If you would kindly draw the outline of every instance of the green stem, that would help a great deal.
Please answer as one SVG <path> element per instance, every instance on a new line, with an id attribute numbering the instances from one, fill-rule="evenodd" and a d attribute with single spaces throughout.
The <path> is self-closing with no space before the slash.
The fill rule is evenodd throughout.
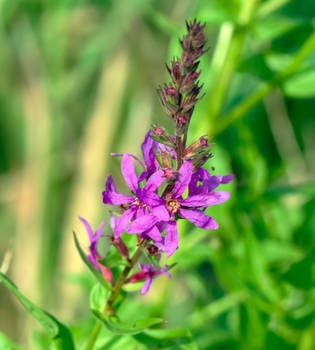
<path id="1" fill-rule="evenodd" d="M 120 292 L 122 287 L 126 280 L 131 270 L 139 259 L 142 254 L 142 249 L 144 242 L 143 240 L 137 249 L 130 262 L 130 264 L 125 267 L 114 286 L 108 299 L 105 307 L 104 308 L 104 313 L 108 313 L 113 312 L 112 306 Z M 93 329 L 90 337 L 85 350 L 92 350 L 100 333 L 102 326 L 98 320 Z"/>
<path id="2" fill-rule="evenodd" d="M 246 115 L 249 110 L 256 105 L 273 89 L 278 86 L 279 82 L 283 81 L 294 73 L 295 73 L 306 56 L 314 49 L 315 45 L 315 30 L 305 42 L 300 49 L 294 56 L 291 63 L 285 68 L 281 71 L 277 73 L 271 81 L 263 84 L 258 90 L 253 93 L 242 102 L 231 110 L 227 115 L 219 119 L 216 127 L 212 134 L 218 134 L 224 130 L 233 123 L 239 119 Z"/>
<path id="3" fill-rule="evenodd" d="M 87 345 L 86 348 L 86 350 L 92 350 L 98 337 L 102 327 L 101 323 L 98 321 L 97 321 L 93 329 Z"/>
<path id="4" fill-rule="evenodd" d="M 129 274 L 129 273 L 136 263 L 142 254 L 143 241 L 139 246 L 136 251 L 131 260 L 129 265 L 127 265 L 119 277 L 107 301 L 107 303 L 105 307 L 105 312 L 109 312 L 112 311 L 112 306 L 116 298 L 119 294 L 121 289 L 127 278 Z"/>

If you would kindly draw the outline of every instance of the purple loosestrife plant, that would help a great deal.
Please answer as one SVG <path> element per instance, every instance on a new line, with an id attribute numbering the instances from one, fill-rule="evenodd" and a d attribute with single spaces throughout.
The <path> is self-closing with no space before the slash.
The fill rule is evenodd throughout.
<path id="1" fill-rule="evenodd" d="M 111 174 L 107 178 L 105 188 L 102 194 L 103 203 L 113 206 L 110 222 L 112 233 L 107 237 L 111 247 L 116 247 L 102 257 L 98 254 L 97 247 L 98 241 L 102 234 L 104 223 L 93 233 L 88 223 L 81 218 L 87 232 L 90 243 L 87 259 L 96 271 L 102 271 L 104 278 L 111 282 L 110 292 L 103 310 L 106 318 L 117 312 L 116 300 L 122 288 L 131 283 L 143 281 L 141 295 L 149 291 L 153 278 L 163 275 L 171 278 L 168 270 L 175 265 L 160 267 L 159 262 L 163 252 L 169 258 L 181 246 L 177 223 L 181 219 L 187 220 L 199 228 L 207 230 L 217 229 L 219 225 L 213 218 L 205 214 L 205 208 L 224 203 L 229 197 L 229 192 L 216 190 L 220 184 L 227 184 L 233 179 L 233 175 L 212 175 L 202 167 L 212 156 L 211 147 L 206 136 L 202 136 L 190 145 L 186 145 L 190 121 L 196 104 L 200 99 L 201 86 L 198 81 L 201 72 L 198 69 L 200 56 L 204 53 L 205 42 L 204 26 L 195 20 L 191 23 L 186 23 L 187 33 L 180 42 L 182 50 L 181 57 L 173 60 L 167 68 L 172 81 L 158 88 L 159 97 L 168 117 L 174 122 L 174 133 L 169 133 L 163 126 L 155 125 L 147 133 L 141 147 L 143 161 L 130 153 L 118 154 L 112 153 L 113 156 L 121 158 L 121 173 L 130 192 L 125 194 L 118 192 Z M 137 236 L 137 240 L 129 240 L 128 246 L 124 241 L 124 233 Z M 113 250 L 122 263 L 114 266 L 112 256 Z M 138 272 L 133 270 L 140 259 L 149 260 L 149 264 L 140 263 Z M 95 329 L 93 335 L 94 342 L 100 329 Z M 141 167 L 140 173 L 136 170 L 135 163 Z M 137 242 L 135 247 L 129 242 Z M 112 276 L 118 276 L 114 281 Z"/>

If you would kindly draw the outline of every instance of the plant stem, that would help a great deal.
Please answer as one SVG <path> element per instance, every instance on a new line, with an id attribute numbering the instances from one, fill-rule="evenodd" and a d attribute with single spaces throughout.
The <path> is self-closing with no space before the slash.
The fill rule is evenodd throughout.
<path id="1" fill-rule="evenodd" d="M 314 49 L 315 45 L 315 30 L 305 42 L 300 49 L 294 56 L 291 63 L 285 68 L 281 71 L 276 74 L 273 79 L 269 82 L 264 83 L 258 90 L 253 93 L 242 102 L 231 110 L 227 115 L 219 119 L 216 127 L 212 134 L 217 134 L 221 132 L 237 120 L 241 118 L 246 115 L 249 110 L 256 105 L 274 88 L 278 87 L 279 83 L 283 81 L 294 73 L 295 73 L 306 56 Z"/>
<path id="2" fill-rule="evenodd" d="M 102 327 L 102 324 L 98 321 L 96 321 L 96 323 L 93 329 L 87 345 L 86 348 L 86 350 L 92 350 L 98 337 Z"/>
<path id="3" fill-rule="evenodd" d="M 112 306 L 128 276 L 131 270 L 139 259 L 142 254 L 142 248 L 145 241 L 142 241 L 137 249 L 130 262 L 130 264 L 125 267 L 114 286 L 108 299 L 105 307 L 104 308 L 105 313 L 113 312 Z M 85 350 L 92 350 L 98 337 L 102 327 L 102 325 L 98 320 L 93 329 Z"/>
<path id="4" fill-rule="evenodd" d="M 105 308 L 105 312 L 113 311 L 112 310 L 112 305 L 119 294 L 121 289 L 127 278 L 129 273 L 136 263 L 142 254 L 143 241 L 142 241 L 137 249 L 130 262 L 130 264 L 125 267 L 118 279 L 107 301 L 106 307 Z"/>

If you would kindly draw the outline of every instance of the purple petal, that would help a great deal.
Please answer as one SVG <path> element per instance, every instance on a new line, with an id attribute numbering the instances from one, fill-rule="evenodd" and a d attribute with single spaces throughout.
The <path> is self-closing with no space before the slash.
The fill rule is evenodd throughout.
<path id="1" fill-rule="evenodd" d="M 158 143 L 150 137 L 152 131 L 148 131 L 143 142 L 141 146 L 143 158 L 149 173 L 153 173 L 156 169 L 157 165 L 156 158 L 153 149 L 156 149 Z"/>
<path id="2" fill-rule="evenodd" d="M 154 277 L 158 276 L 165 275 L 169 278 L 172 279 L 172 277 L 168 272 L 164 271 L 162 270 L 164 269 L 160 269 L 160 270 L 154 273 Z"/>
<path id="3" fill-rule="evenodd" d="M 153 242 L 160 242 L 162 241 L 162 237 L 160 231 L 156 228 L 158 227 L 154 226 L 153 227 L 146 231 L 145 230 L 145 234 L 153 240 Z"/>
<path id="4" fill-rule="evenodd" d="M 191 179 L 192 173 L 192 165 L 190 161 L 185 161 L 181 167 L 178 172 L 178 176 L 175 182 L 173 193 L 173 199 L 177 198 L 184 192 L 188 185 Z"/>
<path id="5" fill-rule="evenodd" d="M 222 184 L 226 184 L 232 181 L 234 177 L 234 174 L 228 174 L 230 175 L 222 176 L 221 182 Z"/>
<path id="6" fill-rule="evenodd" d="M 147 214 L 149 215 L 144 215 L 138 218 L 130 224 L 126 230 L 126 233 L 130 234 L 135 233 L 140 233 L 144 232 L 154 226 L 155 224 L 159 219 L 152 214 Z"/>
<path id="7" fill-rule="evenodd" d="M 98 270 L 99 270 L 99 268 L 97 264 L 97 262 L 93 254 L 91 254 L 91 253 L 87 255 L 87 258 L 91 265 Z"/>
<path id="8" fill-rule="evenodd" d="M 81 217 L 79 217 L 79 218 L 84 225 L 85 228 L 88 236 L 88 238 L 90 242 L 91 244 L 93 240 L 93 232 L 89 224 L 86 220 Z"/>
<path id="9" fill-rule="evenodd" d="M 138 157 L 135 156 L 129 153 L 125 153 L 127 154 L 139 163 L 141 167 L 145 170 L 145 168 L 143 164 Z M 116 157 L 121 157 L 124 155 L 122 154 L 110 153 L 111 156 Z"/>
<path id="10" fill-rule="evenodd" d="M 203 193 L 205 191 L 201 191 L 200 184 L 198 187 L 198 181 L 202 182 L 209 179 L 210 178 L 210 174 L 205 169 L 201 168 L 199 168 L 193 174 L 191 180 L 189 184 L 189 195 L 194 195 Z M 207 190 L 206 193 L 208 192 Z"/>
<path id="11" fill-rule="evenodd" d="M 217 191 L 215 192 L 211 192 L 207 194 L 201 195 L 197 195 L 189 197 L 183 200 L 178 201 L 181 205 L 189 207 L 206 207 L 223 203 L 224 202 L 229 199 L 230 196 L 229 192 L 223 191 Z"/>
<path id="12" fill-rule="evenodd" d="M 169 213 L 164 204 L 159 206 L 155 207 L 151 209 L 151 213 L 159 219 L 159 221 L 169 221 L 170 218 Z"/>
<path id="13" fill-rule="evenodd" d="M 150 172 L 145 171 L 143 172 L 139 175 L 137 179 L 138 183 L 140 183 L 145 179 L 148 177 L 149 173 Z"/>
<path id="14" fill-rule="evenodd" d="M 147 265 L 143 264 L 140 264 L 138 265 L 140 269 L 144 272 L 148 273 L 150 269 L 151 268 Z"/>
<path id="15" fill-rule="evenodd" d="M 102 193 L 103 197 L 103 203 L 106 204 L 115 205 L 119 205 L 129 203 L 133 201 L 133 197 L 127 196 L 116 192 L 116 189 L 115 184 L 112 178 L 112 176 L 108 176 L 105 187 L 107 189 Z"/>
<path id="16" fill-rule="evenodd" d="M 121 165 L 121 171 L 126 183 L 131 190 L 135 193 L 138 186 L 137 177 L 135 171 L 134 165 L 130 157 L 127 153 L 125 153 L 122 158 Z"/>
<path id="17" fill-rule="evenodd" d="M 118 218 L 116 216 L 110 215 L 110 217 L 109 222 L 112 230 L 114 233 L 115 228 L 117 224 Z"/>
<path id="18" fill-rule="evenodd" d="M 128 224 L 132 218 L 135 212 L 135 208 L 131 208 L 127 210 L 118 218 L 115 228 L 114 233 L 115 238 L 119 238 L 122 233 L 124 232 Z"/>
<path id="19" fill-rule="evenodd" d="M 105 234 L 102 231 L 103 228 L 105 224 L 104 220 L 96 230 L 94 234 L 93 240 L 95 241 L 99 241 L 97 240 L 103 235 Z"/>
<path id="20" fill-rule="evenodd" d="M 163 202 L 163 201 L 156 193 L 149 191 L 145 189 L 137 189 L 136 194 L 136 195 L 140 202 L 145 204 L 150 207 L 155 206 L 161 205 Z"/>
<path id="21" fill-rule="evenodd" d="M 145 186 L 144 189 L 150 191 L 154 191 L 165 181 L 164 172 L 163 170 L 159 170 L 152 175 L 150 177 L 147 181 Z"/>
<path id="22" fill-rule="evenodd" d="M 168 257 L 169 257 L 175 252 L 178 247 L 178 237 L 176 221 L 169 221 L 169 222 L 166 228 L 165 235 L 165 249 L 167 256 Z"/>
<path id="23" fill-rule="evenodd" d="M 125 204 L 133 202 L 134 198 L 129 196 L 124 195 L 119 193 L 114 192 L 110 192 L 104 191 L 102 194 L 103 202 L 104 204 L 117 205 Z"/>
<path id="24" fill-rule="evenodd" d="M 142 287 L 141 292 L 142 295 L 146 294 L 149 290 L 152 282 L 152 279 L 149 277 L 148 276 L 144 283 Z"/>
<path id="25" fill-rule="evenodd" d="M 198 227 L 205 229 L 217 229 L 218 225 L 216 221 L 212 218 L 206 215 L 201 211 L 196 209 L 184 209 L 180 208 L 178 212 L 179 212 L 180 216 L 187 219 L 187 220 L 191 222 Z"/>

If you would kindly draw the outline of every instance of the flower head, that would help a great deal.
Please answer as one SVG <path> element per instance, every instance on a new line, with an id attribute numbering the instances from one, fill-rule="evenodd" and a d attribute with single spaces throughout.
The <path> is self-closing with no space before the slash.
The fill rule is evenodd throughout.
<path id="1" fill-rule="evenodd" d="M 202 208 L 223 203 L 230 197 L 229 192 L 223 191 L 217 191 L 213 192 L 203 187 L 203 191 L 197 192 L 193 191 L 185 198 L 181 197 L 190 183 L 193 175 L 193 169 L 190 161 L 185 161 L 179 170 L 174 186 L 173 191 L 166 196 L 165 205 L 169 215 L 165 221 L 156 213 L 137 219 L 131 223 L 126 232 L 129 233 L 142 232 L 153 227 L 158 228 L 160 232 L 165 230 L 165 237 L 158 241 L 155 241 L 156 246 L 167 253 L 167 256 L 171 256 L 178 247 L 178 237 L 176 220 L 178 216 L 186 219 L 199 228 L 208 229 L 217 229 L 219 224 L 211 217 L 204 214 Z"/>
<path id="2" fill-rule="evenodd" d="M 103 203 L 107 204 L 124 206 L 124 211 L 117 221 L 114 230 L 114 234 L 115 238 L 119 238 L 120 236 L 125 230 L 131 220 L 144 216 L 157 207 L 163 210 L 163 201 L 155 192 L 165 179 L 163 170 L 159 170 L 154 173 L 148 178 L 144 187 L 140 187 L 138 181 L 133 163 L 129 154 L 125 153 L 122 158 L 121 167 L 122 174 L 127 185 L 132 192 L 132 196 L 127 196 L 123 194 L 117 193 L 114 182 L 111 176 L 107 178 L 105 191 L 103 193 Z"/>

